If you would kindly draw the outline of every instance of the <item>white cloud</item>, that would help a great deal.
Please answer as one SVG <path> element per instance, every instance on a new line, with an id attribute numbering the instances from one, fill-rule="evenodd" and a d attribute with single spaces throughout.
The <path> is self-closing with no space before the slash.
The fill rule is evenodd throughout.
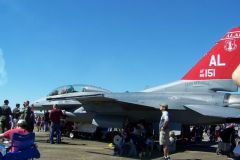
<path id="1" fill-rule="evenodd" d="M 3 84 L 7 83 L 7 73 L 5 69 L 5 61 L 3 56 L 3 52 L 1 48 L 0 49 L 0 85 L 5 85 Z"/>

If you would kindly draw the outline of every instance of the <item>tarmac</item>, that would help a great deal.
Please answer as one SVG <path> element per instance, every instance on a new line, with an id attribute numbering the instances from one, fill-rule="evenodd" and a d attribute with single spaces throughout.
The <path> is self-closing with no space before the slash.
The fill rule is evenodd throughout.
<path id="1" fill-rule="evenodd" d="M 38 132 L 36 135 L 36 140 L 39 150 L 41 154 L 41 160 L 127 160 L 140 159 L 137 157 L 119 157 L 113 156 L 113 149 L 108 147 L 108 143 L 90 140 L 78 139 L 72 139 L 65 137 L 63 139 L 62 144 L 51 144 L 47 143 L 48 137 L 48 133 Z M 203 142 L 202 144 L 194 145 L 186 145 L 177 147 L 177 152 L 171 155 L 171 160 L 226 160 L 228 156 L 218 155 L 216 153 L 216 145 L 212 145 L 208 143 Z M 154 150 L 151 157 L 146 157 L 142 159 L 160 160 L 162 158 L 162 154 L 158 151 Z"/>

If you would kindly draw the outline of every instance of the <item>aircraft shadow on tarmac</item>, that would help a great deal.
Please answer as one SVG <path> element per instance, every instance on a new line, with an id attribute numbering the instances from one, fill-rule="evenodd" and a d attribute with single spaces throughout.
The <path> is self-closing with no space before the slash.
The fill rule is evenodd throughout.
<path id="1" fill-rule="evenodd" d="M 188 151 L 198 151 L 202 152 L 215 153 L 217 148 L 212 146 L 215 145 L 208 142 L 203 142 L 200 144 L 196 144 L 192 143 L 188 144 L 184 144 L 178 145 L 176 154 L 177 153 Z M 145 160 L 157 159 L 162 157 L 163 156 L 162 152 L 157 149 L 157 147 L 156 146 L 152 153 L 152 155 L 151 157 L 147 157 L 141 158 Z M 109 156 L 112 156 L 112 154 L 108 154 L 100 152 L 90 151 L 86 151 L 87 153 L 94 154 Z M 201 160 L 200 158 L 188 159 L 183 158 L 185 159 L 177 158 L 179 159 L 172 159 L 175 160 Z M 139 157 L 135 157 L 121 156 L 123 158 L 139 159 Z M 104 148 L 107 149 L 109 148 Z"/>
<path id="2" fill-rule="evenodd" d="M 151 157 L 144 157 L 140 159 L 144 160 L 148 160 L 161 158 L 161 157 L 164 155 L 158 152 L 154 151 Z M 100 155 L 111 156 L 113 155 L 99 152 L 90 151 L 86 151 L 87 153 Z M 124 158 L 139 159 L 139 157 L 134 157 L 122 156 L 120 157 Z M 175 160 L 202 160 L 200 159 L 172 159 Z"/>
<path id="3" fill-rule="evenodd" d="M 79 146 L 85 146 L 88 144 L 75 144 L 71 142 L 62 142 L 59 144 L 67 145 L 76 146 L 74 145 Z M 37 143 L 49 143 L 49 140 L 36 140 Z"/>
<path id="4" fill-rule="evenodd" d="M 102 155 L 111 156 L 111 154 L 102 153 L 98 152 L 90 151 L 85 151 L 88 153 Z"/>
<path id="5" fill-rule="evenodd" d="M 177 145 L 177 152 L 191 151 L 195 151 L 208 152 L 216 153 L 216 147 L 213 147 L 213 145 L 217 145 L 212 143 L 206 142 L 202 142 L 199 144 L 190 143 L 188 144 L 183 144 Z"/>
<path id="6" fill-rule="evenodd" d="M 193 144 L 189 145 L 180 147 L 179 145 L 180 150 L 179 148 L 177 151 L 177 153 L 187 151 L 193 151 L 210 152 L 214 152 L 214 153 L 216 152 L 216 148 L 210 146 L 212 145 L 208 144 L 203 144 L 199 145 L 195 144 Z M 152 156 L 150 157 L 144 157 L 141 159 L 146 160 L 157 159 L 162 157 L 163 156 L 162 152 L 158 151 L 158 149 L 154 149 L 153 153 L 152 151 Z M 108 154 L 100 152 L 92 151 L 86 151 L 87 153 L 100 155 L 111 156 L 112 156 L 112 154 Z M 177 159 L 172 159 L 175 160 L 202 160 L 198 158 L 190 159 L 184 159 L 186 158 L 182 159 L 181 158 Z M 126 156 L 122 156 L 120 157 L 124 158 L 139 159 L 139 157 L 132 157 Z M 106 147 L 105 149 L 107 149 Z"/>

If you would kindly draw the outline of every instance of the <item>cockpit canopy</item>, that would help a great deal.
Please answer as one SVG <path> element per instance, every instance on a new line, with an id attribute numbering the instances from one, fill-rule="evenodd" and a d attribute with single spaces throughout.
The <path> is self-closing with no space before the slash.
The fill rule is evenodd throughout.
<path id="1" fill-rule="evenodd" d="M 98 87 L 89 85 L 67 85 L 65 86 L 59 87 L 53 90 L 48 96 L 60 95 L 69 93 L 80 92 L 110 92 L 109 90 L 101 88 L 102 87 Z"/>

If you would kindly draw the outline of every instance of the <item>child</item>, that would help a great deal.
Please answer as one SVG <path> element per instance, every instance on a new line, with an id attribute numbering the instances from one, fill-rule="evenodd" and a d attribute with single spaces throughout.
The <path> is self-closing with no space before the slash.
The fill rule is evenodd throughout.
<path id="1" fill-rule="evenodd" d="M 36 123 L 37 131 L 38 133 L 41 129 L 41 116 L 39 114 L 36 119 Z"/>
<path id="2" fill-rule="evenodd" d="M 169 137 L 169 152 L 173 153 L 176 152 L 176 141 L 175 134 L 172 130 L 172 132 L 170 132 Z"/>
<path id="3" fill-rule="evenodd" d="M 146 155 L 150 157 L 151 157 L 153 149 L 154 143 L 153 137 L 154 136 L 151 135 L 147 136 L 146 143 Z"/>

